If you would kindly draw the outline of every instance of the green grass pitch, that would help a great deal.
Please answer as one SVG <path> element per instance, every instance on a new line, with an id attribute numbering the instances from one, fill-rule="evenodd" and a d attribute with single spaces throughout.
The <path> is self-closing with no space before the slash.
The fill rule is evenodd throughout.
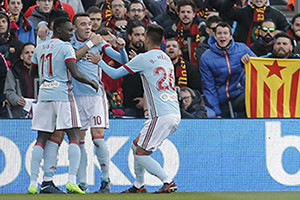
<path id="1" fill-rule="evenodd" d="M 88 194 L 84 195 L 74 194 L 38 194 L 34 195 L 28 194 L 0 194 L 0 200 L 63 200 L 300 200 L 300 192 L 284 191 L 286 192 L 180 192 L 169 194 L 120 194 L 116 193 L 106 194 Z"/>

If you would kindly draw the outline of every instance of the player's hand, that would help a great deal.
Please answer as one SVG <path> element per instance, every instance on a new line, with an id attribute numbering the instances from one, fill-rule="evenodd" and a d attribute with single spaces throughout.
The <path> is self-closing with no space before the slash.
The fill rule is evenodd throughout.
<path id="1" fill-rule="evenodd" d="M 129 57 L 130 59 L 134 58 L 137 54 L 134 50 L 130 50 L 129 53 Z"/>
<path id="2" fill-rule="evenodd" d="M 91 85 L 96 91 L 97 92 L 98 92 L 99 86 L 98 82 L 94 80 L 91 80 L 90 86 Z"/>
<path id="3" fill-rule="evenodd" d="M 125 48 L 126 43 L 124 39 L 122 38 L 117 38 L 116 42 L 119 49 L 121 49 Z"/>
<path id="4" fill-rule="evenodd" d="M 102 60 L 102 57 L 98 51 L 97 52 L 96 54 L 95 54 L 91 52 L 88 53 L 86 57 L 87 57 L 87 61 L 90 62 L 95 63 L 93 64 L 98 64 L 99 61 Z"/>
<path id="5" fill-rule="evenodd" d="M 103 39 L 101 35 L 99 34 L 91 33 L 90 37 L 89 38 L 89 39 L 95 46 L 103 42 Z"/>
<path id="6" fill-rule="evenodd" d="M 49 29 L 45 23 L 42 23 L 39 28 L 38 31 L 38 33 L 37 33 L 39 37 L 43 40 L 45 40 L 47 35 L 49 34 Z"/>

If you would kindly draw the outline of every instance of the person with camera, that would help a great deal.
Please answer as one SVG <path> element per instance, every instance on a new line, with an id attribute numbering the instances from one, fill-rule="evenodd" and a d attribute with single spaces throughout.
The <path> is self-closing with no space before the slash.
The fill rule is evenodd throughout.
<path id="1" fill-rule="evenodd" d="M 199 91 L 195 90 L 195 91 L 188 87 L 184 87 L 179 89 L 178 96 L 180 104 L 180 110 L 182 119 L 183 118 L 187 118 L 191 119 L 196 118 L 207 118 L 207 112 L 206 110 L 204 101 Z"/>

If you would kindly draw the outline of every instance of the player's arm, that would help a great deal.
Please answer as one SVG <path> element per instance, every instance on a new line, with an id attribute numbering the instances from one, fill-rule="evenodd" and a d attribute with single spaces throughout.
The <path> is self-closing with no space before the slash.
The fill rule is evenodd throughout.
<path id="1" fill-rule="evenodd" d="M 79 49 L 75 51 L 76 59 L 78 60 L 88 52 L 88 50 L 92 48 L 92 47 L 97 45 L 103 42 L 104 41 L 102 37 L 98 34 L 92 33 L 90 37 L 88 42 Z"/>
<path id="2" fill-rule="evenodd" d="M 75 60 L 70 60 L 66 62 L 66 66 L 67 68 L 70 72 L 73 78 L 74 78 L 78 81 L 83 83 L 91 85 L 97 92 L 98 90 L 99 85 L 96 81 L 88 79 L 83 73 L 79 71 L 76 63 Z"/>
<path id="3" fill-rule="evenodd" d="M 99 66 L 103 69 L 105 73 L 109 75 L 112 79 L 117 79 L 124 76 L 129 74 L 129 71 L 125 68 L 122 66 L 116 69 L 112 67 L 111 67 L 105 63 L 102 59 L 102 57 L 98 51 L 96 55 L 91 52 L 87 55 L 88 61 L 98 65 Z"/>

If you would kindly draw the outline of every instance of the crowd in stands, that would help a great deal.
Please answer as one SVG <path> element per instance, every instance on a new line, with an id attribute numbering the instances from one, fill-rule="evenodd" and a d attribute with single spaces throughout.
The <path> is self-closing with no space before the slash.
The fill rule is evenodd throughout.
<path id="1" fill-rule="evenodd" d="M 25 109 L 25 104 L 30 104 L 35 99 L 38 88 L 38 81 L 29 76 L 30 61 L 35 47 L 52 36 L 52 27 L 55 19 L 62 16 L 69 17 L 71 21 L 76 13 L 87 12 L 92 22 L 92 30 L 95 34 L 99 34 L 118 52 L 116 42 L 118 38 L 123 38 L 126 42 L 126 50 L 129 60 L 138 54 L 145 52 L 145 31 L 148 24 L 156 23 L 164 27 L 164 41 L 161 47 L 172 60 L 174 67 L 176 85 L 183 118 L 222 118 L 245 117 L 245 74 L 244 65 L 251 56 L 277 58 L 298 58 L 300 51 L 300 13 L 296 15 L 290 20 L 279 10 L 272 6 L 268 0 L 135 0 L 91 0 L 87 1 L 79 0 L 0 0 L 0 112 L 0 118 L 31 118 L 31 109 Z M 125 117 L 138 118 L 145 118 L 142 80 L 138 74 L 131 74 L 117 80 L 113 80 L 103 72 L 102 78 L 109 101 L 111 118 Z M 121 64 L 104 53 L 103 59 L 108 65 L 118 68 Z M 294 1 L 289 1 L 287 7 L 294 9 Z"/>

